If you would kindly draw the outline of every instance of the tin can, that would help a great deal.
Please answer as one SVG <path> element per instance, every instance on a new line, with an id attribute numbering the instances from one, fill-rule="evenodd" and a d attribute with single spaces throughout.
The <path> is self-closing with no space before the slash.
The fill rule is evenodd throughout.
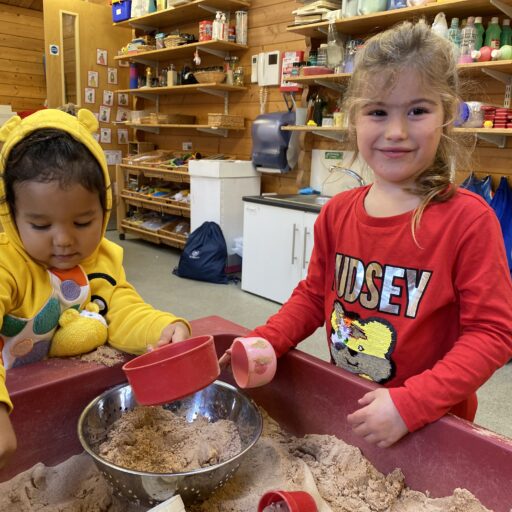
<path id="1" fill-rule="evenodd" d="M 199 41 L 207 41 L 212 40 L 212 30 L 213 22 L 210 20 L 204 20 L 199 22 Z"/>
<path id="2" fill-rule="evenodd" d="M 235 16 L 236 14 L 236 44 L 247 45 L 247 11 L 236 11 Z"/>

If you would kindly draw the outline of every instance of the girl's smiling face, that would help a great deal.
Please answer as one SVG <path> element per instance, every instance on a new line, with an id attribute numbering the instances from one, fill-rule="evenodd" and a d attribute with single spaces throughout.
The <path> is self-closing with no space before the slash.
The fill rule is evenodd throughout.
<path id="1" fill-rule="evenodd" d="M 102 239 L 104 214 L 98 193 L 89 191 L 79 184 L 74 184 L 64 189 L 56 182 L 43 183 L 34 181 L 25 181 L 14 185 L 15 201 L 15 220 L 21 240 L 26 251 L 32 259 L 46 267 L 64 270 L 72 268 L 80 263 L 94 252 Z"/>
<path id="2" fill-rule="evenodd" d="M 425 85 L 416 71 L 407 69 L 402 71 L 390 90 L 384 89 L 384 79 L 380 90 L 384 92 L 363 103 L 358 109 L 355 118 L 355 125 L 358 150 L 374 172 L 375 184 L 404 187 L 413 184 L 416 177 L 433 163 L 442 134 L 444 118 L 444 112 L 440 94 L 431 91 Z M 373 84 L 372 90 L 377 92 L 379 81 L 377 85 Z"/>

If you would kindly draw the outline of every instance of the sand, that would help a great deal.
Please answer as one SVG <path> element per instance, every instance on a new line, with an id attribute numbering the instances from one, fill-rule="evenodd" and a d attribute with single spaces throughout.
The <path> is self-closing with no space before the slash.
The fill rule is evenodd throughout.
<path id="1" fill-rule="evenodd" d="M 99 453 L 105 459 L 121 467 L 142 471 L 160 473 L 175 473 L 188 471 L 217 464 L 233 457 L 241 451 L 241 440 L 234 422 L 227 420 L 220 420 L 211 424 L 205 417 L 198 417 L 196 421 L 190 423 L 183 417 L 161 407 L 139 407 L 126 413 L 112 425 L 107 435 L 107 440 L 100 446 Z"/>
<path id="2" fill-rule="evenodd" d="M 274 489 L 308 491 L 315 497 L 320 512 L 489 512 L 468 491 L 456 489 L 451 497 L 434 499 L 405 487 L 403 475 L 398 469 L 387 475 L 378 472 L 357 449 L 332 436 L 322 435 L 308 435 L 302 438 L 296 438 L 281 431 L 277 424 L 263 412 L 264 430 L 258 442 L 248 454 L 240 468 L 229 481 L 205 502 L 187 506 L 187 512 L 256 512 L 259 499 L 266 491 Z M 27 511 L 48 512 L 143 512 L 149 508 L 126 504 L 115 497 L 107 484 L 88 456 L 82 453 L 53 468 L 39 464 L 8 482 L 0 484 L 0 511 L 5 512 L 23 512 Z M 189 444 L 193 451 L 197 442 L 197 436 Z"/>

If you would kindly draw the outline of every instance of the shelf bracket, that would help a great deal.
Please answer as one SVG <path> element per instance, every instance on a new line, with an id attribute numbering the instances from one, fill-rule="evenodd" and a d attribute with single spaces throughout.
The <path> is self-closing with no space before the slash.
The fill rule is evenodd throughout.
<path id="1" fill-rule="evenodd" d="M 131 22 L 130 25 L 132 28 L 141 30 L 145 32 L 152 32 L 160 29 L 158 28 L 160 27 L 153 27 L 141 24 Z"/>
<path id="2" fill-rule="evenodd" d="M 210 48 L 197 48 L 198 50 L 224 59 L 230 55 L 229 52 L 219 50 L 215 50 Z"/>
<path id="3" fill-rule="evenodd" d="M 158 101 L 158 97 L 156 95 L 148 93 L 142 93 L 144 92 L 138 93 L 140 92 L 137 92 L 133 93 L 135 96 L 140 97 L 144 99 L 156 102 Z"/>
<path id="4" fill-rule="evenodd" d="M 147 132 L 156 134 L 160 134 L 160 128 L 156 127 L 140 126 L 132 126 L 135 130 L 139 130 Z"/>
<path id="5" fill-rule="evenodd" d="M 228 92 L 224 91 L 211 90 L 211 89 L 199 87 L 197 90 L 203 93 L 210 94 L 216 96 L 225 98 L 228 96 Z"/>
<path id="6" fill-rule="evenodd" d="M 311 130 L 314 135 L 325 137 L 331 139 L 333 139 L 339 142 L 343 141 L 345 137 L 345 133 L 334 132 L 330 132 L 315 130 Z"/>
<path id="7" fill-rule="evenodd" d="M 197 128 L 197 130 L 203 132 L 216 135 L 218 136 L 227 137 L 228 135 L 228 130 L 224 128 L 218 128 L 210 127 L 208 128 Z"/>
<path id="8" fill-rule="evenodd" d="M 512 7 L 504 2 L 500 0 L 490 0 L 490 3 L 496 7 L 505 14 L 509 17 L 512 17 Z"/>
<path id="9" fill-rule="evenodd" d="M 197 7 L 204 10 L 208 12 L 214 13 L 214 14 L 220 9 L 206 5 L 198 5 Z"/>
<path id="10" fill-rule="evenodd" d="M 128 59 L 133 61 L 134 62 L 142 64 L 146 66 L 154 67 L 155 65 L 155 61 L 149 60 L 143 58 L 139 58 L 135 55 L 131 55 L 133 56 L 129 56 Z"/>
<path id="11" fill-rule="evenodd" d="M 318 79 L 314 81 L 315 83 L 316 84 L 329 89 L 339 92 L 344 92 L 346 88 L 344 85 L 333 82 L 331 82 L 327 80 Z"/>
<path id="12" fill-rule="evenodd" d="M 483 133 L 477 133 L 477 138 L 483 140 L 487 142 L 495 145 L 501 149 L 505 148 L 506 146 L 506 141 L 507 137 L 504 135 L 498 135 Z"/>
<path id="13" fill-rule="evenodd" d="M 503 83 L 507 84 L 511 84 L 512 82 L 512 75 L 502 72 L 499 71 L 482 68 L 482 71 L 489 76 Z"/>

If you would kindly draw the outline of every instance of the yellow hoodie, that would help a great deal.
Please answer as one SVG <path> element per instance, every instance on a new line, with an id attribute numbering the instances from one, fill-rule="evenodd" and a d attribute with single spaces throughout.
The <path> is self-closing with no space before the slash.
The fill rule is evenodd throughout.
<path id="1" fill-rule="evenodd" d="M 181 321 L 190 326 L 184 319 L 157 310 L 145 303 L 132 286 L 127 282 L 122 262 L 123 252 L 121 247 L 103 238 L 95 252 L 77 267 L 66 271 L 49 269 L 33 261 L 24 249 L 5 197 L 4 181 L 0 179 L 0 221 L 5 232 L 0 234 L 0 401 L 13 408 L 5 383 L 6 369 L 43 359 L 47 356 L 60 314 L 70 307 L 82 309 L 84 305 L 92 300 L 99 305 L 101 313 L 107 321 L 110 344 L 117 349 L 134 354 L 142 353 L 159 339 L 162 329 L 170 323 Z M 75 117 L 58 110 L 49 109 L 37 112 L 22 120 L 16 115 L 0 128 L 0 142 L 4 142 L 0 154 L 0 178 L 4 173 L 4 165 L 12 148 L 29 134 L 38 129 L 49 128 L 63 130 L 85 145 L 97 160 L 102 168 L 107 188 L 106 209 L 103 226 L 105 232 L 112 203 L 112 197 L 108 169 L 103 151 L 92 135 L 98 128 L 98 122 L 90 111 L 81 109 Z"/>

